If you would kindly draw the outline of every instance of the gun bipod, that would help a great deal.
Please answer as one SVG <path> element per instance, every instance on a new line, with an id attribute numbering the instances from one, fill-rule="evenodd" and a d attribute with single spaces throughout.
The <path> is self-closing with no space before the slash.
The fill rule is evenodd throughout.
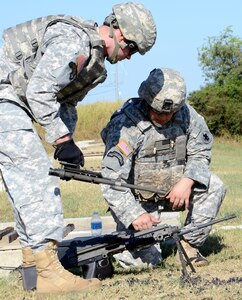
<path id="1" fill-rule="evenodd" d="M 181 239 L 177 233 L 176 232 L 173 236 L 174 239 L 176 243 L 178 253 L 182 268 L 181 273 L 182 271 L 180 282 L 181 287 L 184 287 L 185 283 L 189 283 L 191 285 L 193 284 L 192 279 L 187 270 L 187 265 L 188 265 L 193 273 L 196 273 L 196 271 L 189 258 L 184 248 L 181 243 Z"/>

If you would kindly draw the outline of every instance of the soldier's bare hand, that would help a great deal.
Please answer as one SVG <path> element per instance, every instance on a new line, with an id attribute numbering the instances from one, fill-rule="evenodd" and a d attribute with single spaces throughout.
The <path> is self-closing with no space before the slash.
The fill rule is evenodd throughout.
<path id="1" fill-rule="evenodd" d="M 141 215 L 136 219 L 132 222 L 132 224 L 135 230 L 139 230 L 139 231 L 152 228 L 153 224 L 156 224 L 160 223 L 160 220 L 152 215 L 148 213 L 145 213 Z"/>
<path id="2" fill-rule="evenodd" d="M 169 200 L 172 205 L 172 209 L 174 210 L 179 209 L 183 206 L 185 205 L 185 208 L 188 209 L 189 207 L 189 201 L 191 193 L 191 189 L 194 183 L 194 182 L 192 179 L 188 178 L 183 178 L 175 184 L 169 193 L 166 198 L 169 199 Z"/>

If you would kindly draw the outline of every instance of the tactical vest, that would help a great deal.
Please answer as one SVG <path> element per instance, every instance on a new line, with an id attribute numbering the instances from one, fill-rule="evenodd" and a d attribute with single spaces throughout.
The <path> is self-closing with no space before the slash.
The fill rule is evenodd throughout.
<path id="1" fill-rule="evenodd" d="M 104 63 L 103 50 L 104 41 L 100 40 L 100 37 L 96 29 L 96 23 L 89 21 L 84 21 L 77 17 L 62 15 L 56 16 L 49 16 L 32 20 L 26 22 L 7 29 L 3 32 L 3 37 L 5 41 L 4 50 L 8 57 L 15 63 L 19 64 L 21 67 L 16 70 L 11 76 L 10 80 L 18 96 L 24 101 L 26 101 L 26 97 L 25 95 L 28 82 L 42 55 L 41 53 L 43 36 L 49 26 L 61 22 L 72 25 L 82 30 L 88 35 L 90 42 L 91 53 L 89 62 L 73 80 L 70 84 L 58 92 L 57 97 L 58 101 L 63 102 L 74 102 L 81 101 L 88 92 L 98 84 L 103 82 L 106 78 L 107 74 Z"/>
<path id="2" fill-rule="evenodd" d="M 144 116 L 141 110 L 137 109 L 133 109 L 129 106 L 123 107 L 123 112 L 140 130 L 143 136 L 143 141 L 135 157 L 134 168 L 134 184 L 155 187 L 164 191 L 167 193 L 175 183 L 177 183 L 181 178 L 183 176 L 186 158 L 186 147 L 188 123 L 180 118 L 179 117 L 179 112 L 175 115 L 172 123 L 161 128 L 156 127 L 149 121 Z M 154 193 L 136 190 L 135 192 L 141 200 L 158 200 L 162 198 L 162 195 L 155 195 Z"/>

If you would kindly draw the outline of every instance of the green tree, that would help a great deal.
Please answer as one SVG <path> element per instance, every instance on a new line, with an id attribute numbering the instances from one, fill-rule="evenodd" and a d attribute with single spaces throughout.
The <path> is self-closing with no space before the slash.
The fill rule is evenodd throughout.
<path id="1" fill-rule="evenodd" d="M 238 37 L 234 36 L 231 27 L 227 27 L 218 37 L 214 36 L 208 38 L 206 42 L 198 51 L 198 58 L 205 77 L 205 80 L 209 82 L 215 82 L 219 84 L 223 84 L 225 79 L 233 70 L 241 65 L 242 61 L 242 51 L 241 53 L 242 45 L 242 40 Z"/>
<path id="2" fill-rule="evenodd" d="M 198 58 L 204 74 L 207 84 L 198 91 L 193 92 L 188 96 L 188 100 L 205 118 L 212 133 L 216 135 L 221 135 L 229 133 L 230 135 L 235 136 L 242 135 L 242 41 L 240 38 L 233 36 L 233 30 L 228 26 L 219 37 L 209 37 L 206 44 L 204 44 L 198 53 Z"/>

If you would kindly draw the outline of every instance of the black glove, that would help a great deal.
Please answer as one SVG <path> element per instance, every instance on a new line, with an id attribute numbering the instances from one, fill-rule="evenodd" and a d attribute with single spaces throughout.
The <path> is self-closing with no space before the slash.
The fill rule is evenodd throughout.
<path id="1" fill-rule="evenodd" d="M 84 166 L 84 158 L 83 154 L 79 148 L 74 142 L 73 139 L 72 139 L 56 145 L 56 149 L 54 155 L 54 159 L 58 159 L 59 161 L 63 161 L 65 162 L 74 164 Z"/>

